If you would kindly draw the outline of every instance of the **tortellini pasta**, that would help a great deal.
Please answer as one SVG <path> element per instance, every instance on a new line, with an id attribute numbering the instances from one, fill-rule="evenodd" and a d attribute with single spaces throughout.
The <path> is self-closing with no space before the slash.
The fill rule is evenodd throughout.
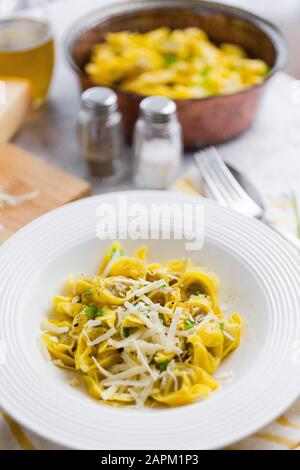
<path id="1" fill-rule="evenodd" d="M 262 82 L 268 73 L 269 67 L 263 60 L 248 58 L 245 50 L 238 45 L 225 43 L 218 46 L 213 43 L 201 29 L 192 27 L 181 30 L 170 30 L 167 26 L 145 33 L 129 32 L 125 31 L 107 34 L 106 41 L 93 47 L 90 61 L 86 66 L 86 71 L 94 83 L 119 89 L 123 91 L 137 93 L 143 95 L 156 95 L 165 96 L 175 99 L 200 98 L 211 95 L 233 93 Z"/>
<path id="2" fill-rule="evenodd" d="M 206 397 L 220 385 L 213 376 L 223 359 L 240 345 L 242 319 L 235 311 L 225 319 L 218 302 L 220 280 L 216 274 L 201 266 L 193 266 L 190 260 L 172 260 L 162 263 L 147 263 L 147 248 L 140 248 L 133 257 L 125 254 L 119 243 L 115 243 L 106 251 L 97 275 L 68 278 L 65 295 L 56 295 L 53 300 L 53 315 L 42 323 L 42 337 L 54 364 L 75 372 L 85 385 L 90 395 L 98 400 L 114 406 L 176 406 L 185 405 Z"/>

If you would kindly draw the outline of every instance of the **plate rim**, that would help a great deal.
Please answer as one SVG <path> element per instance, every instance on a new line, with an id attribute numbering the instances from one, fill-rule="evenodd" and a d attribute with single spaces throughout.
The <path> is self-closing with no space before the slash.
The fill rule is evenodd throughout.
<path id="1" fill-rule="evenodd" d="M 74 202 L 53 210 L 41 216 L 28 224 L 21 229 L 0 247 L 0 260 L 9 247 L 17 243 L 29 229 L 43 222 L 50 221 L 58 213 L 62 213 L 71 208 L 85 204 L 93 206 L 94 202 L 106 198 L 117 197 L 121 195 L 131 196 L 137 193 L 151 196 L 154 193 L 170 200 L 172 199 L 190 201 L 203 204 L 208 207 L 214 207 L 220 210 L 224 213 L 229 213 L 238 219 L 247 219 L 248 223 L 253 224 L 260 224 L 261 230 L 266 233 L 272 234 L 273 239 L 280 243 L 286 249 L 290 257 L 292 250 L 289 245 L 276 234 L 267 227 L 262 228 L 262 224 L 257 221 L 248 219 L 226 208 L 221 208 L 216 202 L 200 199 L 196 196 L 187 196 L 176 192 L 152 191 L 119 191 L 121 192 L 108 193 L 97 195 Z M 72 446 L 71 440 L 59 438 L 58 441 L 52 433 L 45 428 L 41 431 L 38 423 L 28 425 L 28 421 L 17 413 L 5 406 L 1 397 L 1 404 L 7 413 L 28 429 L 30 429 L 37 434 L 50 441 L 56 444 L 65 446 L 69 448 L 80 448 L 76 445 Z M 238 436 L 233 436 L 232 439 L 224 438 L 223 442 L 219 442 L 217 446 L 213 445 L 206 448 L 218 448 L 230 445 L 235 442 L 244 438 L 263 427 L 270 422 L 269 416 L 262 419 L 259 425 L 255 424 L 251 429 L 247 428 L 243 434 L 239 431 Z M 293 398 L 270 420 L 274 419 L 287 409 L 300 393 L 299 388 L 297 392 L 295 387 Z M 295 263 L 299 270 L 300 264 L 299 259 Z M 190 448 L 185 446 L 185 449 Z M 147 447 L 149 449 L 154 447 Z"/>

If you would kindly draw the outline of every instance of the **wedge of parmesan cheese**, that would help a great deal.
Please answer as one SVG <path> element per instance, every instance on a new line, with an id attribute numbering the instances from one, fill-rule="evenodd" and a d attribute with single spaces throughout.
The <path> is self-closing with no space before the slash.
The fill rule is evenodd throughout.
<path id="1" fill-rule="evenodd" d="M 31 104 L 31 87 L 30 82 L 26 80 L 2 77 L 0 77 L 0 145 L 2 145 L 11 139 L 19 129 L 27 114 Z"/>

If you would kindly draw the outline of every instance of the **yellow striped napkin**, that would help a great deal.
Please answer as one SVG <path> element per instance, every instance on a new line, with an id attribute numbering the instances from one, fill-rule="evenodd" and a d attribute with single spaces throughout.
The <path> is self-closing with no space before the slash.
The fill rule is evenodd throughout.
<path id="1" fill-rule="evenodd" d="M 300 398 L 285 414 L 272 423 L 253 435 L 235 444 L 227 449 L 232 450 L 300 450 Z M 37 449 L 41 450 L 62 449 L 57 445 L 53 444 L 25 429 L 4 413 L 0 413 L 0 449 L 13 450 L 33 450 Z M 274 222 L 281 224 L 294 230 L 299 229 L 298 219 L 295 215 L 297 210 L 296 203 L 292 196 L 283 195 L 276 199 L 272 198 L 267 202 L 269 212 L 273 218 Z M 201 191 L 201 181 L 186 177 L 176 182 L 172 188 L 187 194 L 202 196 Z"/>

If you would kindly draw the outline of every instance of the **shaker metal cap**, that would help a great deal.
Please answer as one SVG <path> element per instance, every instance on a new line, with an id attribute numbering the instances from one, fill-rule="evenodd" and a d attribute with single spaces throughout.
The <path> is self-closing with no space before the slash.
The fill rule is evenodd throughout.
<path id="1" fill-rule="evenodd" d="M 151 96 L 142 100 L 140 107 L 140 111 L 143 117 L 150 120 L 154 122 L 161 123 L 170 121 L 176 114 L 176 106 L 175 102 L 171 99 L 165 97 L 155 96 Z"/>
<path id="2" fill-rule="evenodd" d="M 101 113 L 105 113 L 115 111 L 117 108 L 117 96 L 115 92 L 109 88 L 103 87 L 94 87 L 85 91 L 81 96 L 81 101 L 82 105 L 91 110 Z"/>

